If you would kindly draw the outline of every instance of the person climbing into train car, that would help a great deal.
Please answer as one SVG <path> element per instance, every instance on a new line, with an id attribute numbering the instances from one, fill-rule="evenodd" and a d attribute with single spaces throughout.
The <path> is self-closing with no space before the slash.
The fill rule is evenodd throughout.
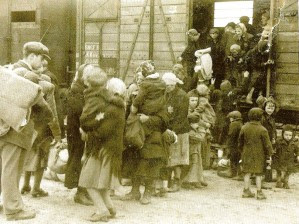
<path id="1" fill-rule="evenodd" d="M 214 87 L 219 90 L 221 82 L 224 78 L 224 50 L 221 43 L 221 39 L 220 32 L 218 28 L 213 28 L 209 30 L 209 35 L 207 39 L 207 48 L 211 47 L 211 51 L 210 53 L 212 60 L 212 67 L 213 73 L 212 75 L 215 80 Z"/>
<path id="2" fill-rule="evenodd" d="M 197 31 L 196 29 L 191 29 L 186 33 L 188 37 L 188 44 L 184 51 L 182 53 L 180 57 L 181 62 L 185 69 L 187 74 L 187 78 L 186 82 L 187 88 L 187 92 L 191 90 L 196 88 L 198 79 L 196 75 L 195 74 L 194 68 L 196 64 L 197 57 L 195 56 L 195 52 L 199 49 L 199 45 L 198 42 L 200 35 Z"/>

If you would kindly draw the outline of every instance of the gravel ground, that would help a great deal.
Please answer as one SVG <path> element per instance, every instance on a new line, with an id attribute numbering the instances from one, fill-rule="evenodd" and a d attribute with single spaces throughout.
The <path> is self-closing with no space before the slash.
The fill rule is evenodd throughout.
<path id="1" fill-rule="evenodd" d="M 194 190 L 183 190 L 177 193 L 168 194 L 166 198 L 153 198 L 152 204 L 145 206 L 136 201 L 132 202 L 123 202 L 117 198 L 129 191 L 130 187 L 123 187 L 117 194 L 114 200 L 117 210 L 117 218 L 109 221 L 109 223 L 125 223 L 135 224 L 140 223 L 155 224 L 164 223 L 217 224 L 232 224 L 236 223 L 241 224 L 268 224 L 299 224 L 299 173 L 290 177 L 290 190 L 280 189 L 274 188 L 275 183 L 270 184 L 274 187 L 270 190 L 263 190 L 267 196 L 267 200 L 259 201 L 255 199 L 245 199 L 241 198 L 243 183 L 223 178 L 217 176 L 215 171 L 210 170 L 205 172 L 209 186 L 206 188 Z M 84 219 L 93 213 L 93 207 L 80 205 L 74 203 L 73 198 L 75 191 L 64 188 L 63 183 L 46 180 L 43 180 L 42 184 L 43 188 L 49 192 L 50 196 L 46 198 L 33 198 L 29 195 L 23 196 L 26 206 L 37 211 L 37 217 L 33 220 L 13 222 L 8 223 L 37 224 L 65 224 L 90 223 Z M 2 213 L 0 216 L 0 223 L 7 223 Z"/>

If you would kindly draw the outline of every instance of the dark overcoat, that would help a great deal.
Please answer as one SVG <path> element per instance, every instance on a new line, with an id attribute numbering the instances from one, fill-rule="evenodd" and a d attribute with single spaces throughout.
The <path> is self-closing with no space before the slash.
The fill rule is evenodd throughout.
<path id="1" fill-rule="evenodd" d="M 166 106 L 168 110 L 170 120 L 169 121 L 169 128 L 177 134 L 181 134 L 188 133 L 190 129 L 190 127 L 188 119 L 189 99 L 186 93 L 181 89 L 177 86 L 176 86 L 174 90 L 171 92 L 166 94 Z"/>
<path id="2" fill-rule="evenodd" d="M 244 125 L 241 129 L 239 137 L 239 148 L 242 154 L 242 158 L 243 172 L 248 173 L 262 174 L 264 170 L 264 165 L 265 167 L 267 157 L 271 156 L 272 152 L 272 145 L 269 138 L 268 132 L 259 122 L 255 121 L 250 121 Z"/>
<path id="3" fill-rule="evenodd" d="M 79 119 L 81 115 L 84 103 L 84 97 L 83 93 L 84 89 L 84 85 L 81 83 L 73 83 L 68 93 L 67 100 L 67 137 L 69 157 L 67 164 L 67 167 L 65 177 L 65 186 L 68 188 L 77 188 L 81 170 L 81 159 L 83 155 L 85 142 L 81 140 L 81 135 L 79 130 L 80 126 L 80 121 Z"/>
<path id="4" fill-rule="evenodd" d="M 276 152 L 274 155 L 273 164 L 274 168 L 280 171 L 283 171 L 291 173 L 295 171 L 295 161 L 297 156 L 299 156 L 299 150 L 298 143 L 293 140 L 292 139 L 289 143 L 283 139 L 279 139 L 276 143 Z"/>

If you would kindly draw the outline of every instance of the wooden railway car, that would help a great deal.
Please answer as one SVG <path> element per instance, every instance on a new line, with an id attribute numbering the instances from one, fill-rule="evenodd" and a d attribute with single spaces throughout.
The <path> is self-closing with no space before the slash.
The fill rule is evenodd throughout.
<path id="1" fill-rule="evenodd" d="M 208 29 L 216 24 L 215 3 L 233 2 L 235 8 L 239 0 L 105 0 L 0 0 L 0 46 L 1 50 L 0 59 L 1 65 L 15 61 L 21 57 L 22 46 L 26 41 L 35 40 L 42 40 L 50 49 L 50 53 L 53 59 L 49 67 L 58 77 L 60 82 L 69 84 L 73 76 L 76 66 L 82 63 L 89 63 L 100 64 L 110 75 L 122 78 L 128 83 L 132 81 L 135 69 L 140 62 L 147 59 L 154 60 L 158 71 L 162 73 L 170 69 L 187 45 L 186 31 L 193 27 L 200 31 L 202 40 L 206 37 Z M 287 112 L 299 111 L 299 57 L 298 0 L 242 0 L 243 3 L 252 1 L 252 19 L 253 25 L 257 25 L 260 21 L 262 11 L 270 8 L 270 2 L 274 2 L 275 20 L 273 24 L 276 25 L 274 40 L 276 44 L 276 80 L 274 86 L 277 98 L 282 109 Z M 232 16 L 228 8 L 224 16 L 217 19 L 231 19 Z M 242 6 L 236 14 L 242 14 L 245 6 Z"/>
<path id="2" fill-rule="evenodd" d="M 75 70 L 76 36 L 75 29 L 71 30 L 71 27 L 76 27 L 76 1 L 68 0 L 0 0 L 0 17 L 1 21 L 0 26 L 0 47 L 1 51 L 0 58 L 0 64 L 3 65 L 9 63 L 13 63 L 22 58 L 22 48 L 24 44 L 29 41 L 40 41 L 49 47 L 52 60 L 49 65 L 51 71 L 57 76 L 60 83 L 68 83 L 71 76 L 68 71 Z"/>

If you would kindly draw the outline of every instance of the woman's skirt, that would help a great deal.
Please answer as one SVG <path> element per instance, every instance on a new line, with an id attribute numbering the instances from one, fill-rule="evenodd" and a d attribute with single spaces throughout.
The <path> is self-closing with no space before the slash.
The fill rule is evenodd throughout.
<path id="1" fill-rule="evenodd" d="M 119 174 L 116 168 L 112 164 L 112 160 L 113 158 L 111 154 L 109 154 L 108 149 L 102 148 L 99 152 L 97 156 L 91 155 L 87 158 L 83 165 L 80 176 L 79 181 L 79 186 L 84 188 L 107 189 L 117 189 L 120 185 L 119 178 Z"/>
<path id="2" fill-rule="evenodd" d="M 178 134 L 178 138 L 176 143 L 175 144 L 171 144 L 169 148 L 169 156 L 168 167 L 180 166 L 189 165 L 189 133 L 186 133 L 182 134 Z"/>

